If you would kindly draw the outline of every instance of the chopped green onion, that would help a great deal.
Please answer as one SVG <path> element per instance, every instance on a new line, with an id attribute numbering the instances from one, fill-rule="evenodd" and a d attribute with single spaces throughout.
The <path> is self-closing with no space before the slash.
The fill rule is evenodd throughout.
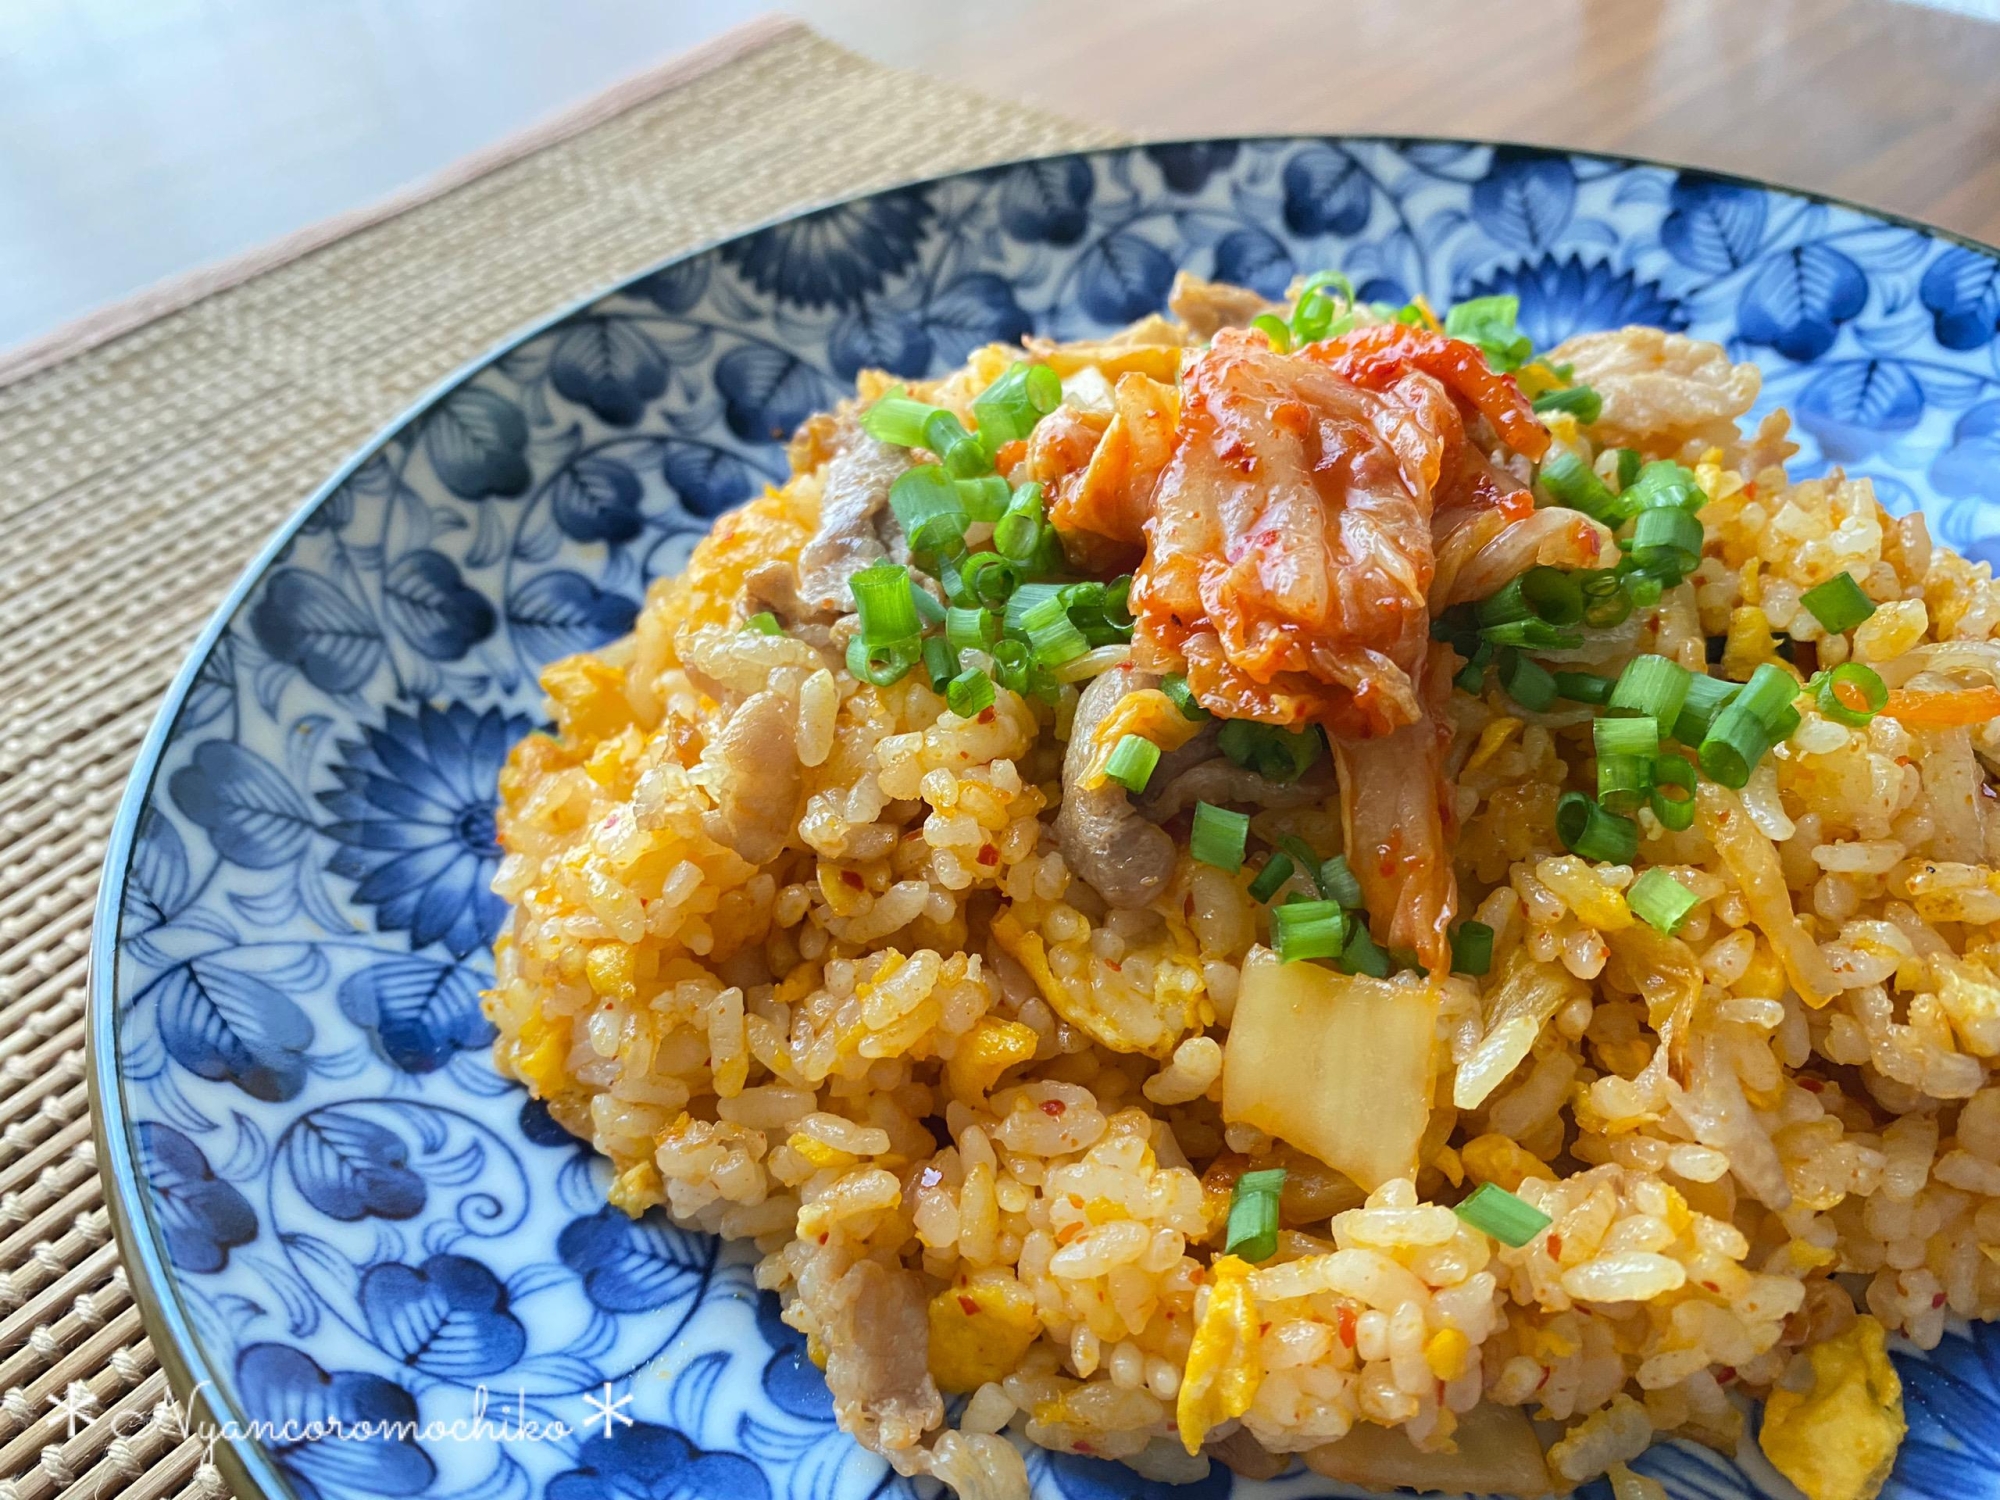
<path id="1" fill-rule="evenodd" d="M 1016 564 L 994 552 L 980 552 L 966 558 L 959 572 L 959 587 L 953 594 L 954 601 L 966 607 L 982 606 L 997 609 L 1007 606 L 1022 582 L 1019 568 Z"/>
<path id="2" fill-rule="evenodd" d="M 946 610 L 945 637 L 951 647 L 957 650 L 977 650 L 990 652 L 993 643 L 1001 637 L 1001 626 L 998 618 L 990 609 L 953 606 Z"/>
<path id="3" fill-rule="evenodd" d="M 1553 706 L 1557 696 L 1554 676 L 1540 665 L 1515 652 L 1510 652 L 1502 656 L 1499 673 L 1500 684 L 1510 698 L 1532 712 L 1543 712 Z"/>
<path id="4" fill-rule="evenodd" d="M 1690 512 L 1700 509 L 1708 500 L 1692 471 L 1671 459 L 1646 463 L 1637 473 L 1632 483 L 1621 485 L 1623 505 L 1629 514 L 1652 509 L 1680 509 Z"/>
<path id="5" fill-rule="evenodd" d="M 1558 695 L 1573 701 L 1600 706 L 1608 703 L 1614 687 L 1614 680 L 1600 675 L 1582 672 L 1555 672 L 1553 678 Z"/>
<path id="6" fill-rule="evenodd" d="M 1796 679 L 1781 667 L 1771 662 L 1765 662 L 1759 665 L 1734 701 L 1734 706 L 1739 706 L 1753 714 L 1768 727 L 1774 728 L 1802 690 Z"/>
<path id="7" fill-rule="evenodd" d="M 1481 626 L 1499 625 L 1536 617 L 1556 626 L 1571 626 L 1582 622 L 1585 612 L 1585 599 L 1576 575 L 1554 567 L 1535 566 L 1513 579 L 1499 591 L 1476 606 L 1476 618 Z"/>
<path id="8" fill-rule="evenodd" d="M 1204 721 L 1211 717 L 1210 712 L 1200 705 L 1184 674 L 1174 673 L 1167 676 L 1162 680 L 1161 689 L 1185 718 L 1192 722 Z"/>
<path id="9" fill-rule="evenodd" d="M 1600 806 L 1610 812 L 1624 814 L 1632 812 L 1647 801 L 1652 788 L 1652 762 L 1644 757 L 1628 754 L 1607 754 L 1600 751 L 1597 757 L 1597 798 Z M 1599 724 L 1621 721 L 1599 720 Z"/>
<path id="10" fill-rule="evenodd" d="M 973 413 L 978 426 L 978 438 L 989 458 L 1008 442 L 1027 438 L 1041 417 L 1054 410 L 1061 398 L 1061 380 L 1048 365 L 1022 360 L 1010 366 L 973 401 Z"/>
<path id="11" fill-rule="evenodd" d="M 1688 746 L 1699 746 L 1722 708 L 1740 692 L 1740 684 L 1698 673 L 1691 673 L 1682 707 L 1673 721 L 1673 737 Z"/>
<path id="12" fill-rule="evenodd" d="M 1003 514 L 1012 497 L 1013 491 L 1006 479 L 998 475 L 988 475 L 979 478 L 959 479 L 953 482 L 969 520 L 974 522 L 994 523 Z"/>
<path id="13" fill-rule="evenodd" d="M 1291 329 L 1287 323 L 1273 314 L 1258 314 L 1249 325 L 1265 334 L 1275 352 L 1288 353 L 1291 348 Z"/>
<path id="14" fill-rule="evenodd" d="M 1519 1248 L 1528 1244 L 1554 1221 L 1516 1195 L 1490 1181 L 1482 1184 L 1453 1210 L 1459 1217 L 1476 1229 L 1512 1248 Z"/>
<path id="15" fill-rule="evenodd" d="M 1004 638 L 994 644 L 990 654 L 994 663 L 994 675 L 999 684 L 1015 692 L 1025 694 L 1029 692 L 1035 662 L 1027 644 L 1012 638 Z"/>
<path id="16" fill-rule="evenodd" d="M 1281 1191 L 1287 1173 L 1281 1168 L 1242 1173 L 1233 1186 L 1225 1233 L 1225 1253 L 1253 1263 L 1266 1261 L 1277 1252 Z"/>
<path id="17" fill-rule="evenodd" d="M 1466 693 L 1477 696 L 1483 688 L 1486 669 L 1494 657 L 1495 649 L 1490 642 L 1480 641 L 1471 653 L 1465 664 L 1454 676 L 1454 684 Z"/>
<path id="18" fill-rule="evenodd" d="M 921 658 L 934 692 L 942 694 L 950 682 L 961 670 L 957 651 L 951 647 L 943 636 L 933 635 L 924 639 Z"/>
<path id="19" fill-rule="evenodd" d="M 1267 860 L 1249 887 L 1249 895 L 1259 903 L 1267 902 L 1284 886 L 1294 872 L 1296 864 L 1289 854 L 1275 851 Z"/>
<path id="20" fill-rule="evenodd" d="M 904 566 L 885 560 L 851 575 L 850 588 L 859 615 L 860 639 L 872 646 L 889 642 L 899 642 L 918 636 L 921 626 L 911 581 Z"/>
<path id="21" fill-rule="evenodd" d="M 1033 561 L 1041 542 L 1045 521 L 1043 510 L 1043 490 L 1039 484 L 1030 482 L 1016 491 L 1005 512 L 994 525 L 993 545 L 999 554 L 1019 564 Z"/>
<path id="22" fill-rule="evenodd" d="M 1502 373 L 1515 369 L 1533 357 L 1533 342 L 1518 330 L 1519 297 L 1511 295 L 1493 295 L 1461 301 L 1450 308 L 1443 323 L 1446 336 L 1471 342 L 1481 348 L 1494 371 Z"/>
<path id="23" fill-rule="evenodd" d="M 1621 494 L 1631 488 L 1642 471 L 1642 457 L 1637 451 L 1629 448 L 1616 449 L 1616 477 Z"/>
<path id="24" fill-rule="evenodd" d="M 1626 576 L 1624 583 L 1625 592 L 1635 608 L 1649 608 L 1658 603 L 1664 588 L 1661 578 L 1647 573 L 1635 572 Z"/>
<path id="25" fill-rule="evenodd" d="M 767 610 L 753 614 L 746 619 L 743 628 L 763 635 L 772 636 L 784 634 L 783 627 L 773 612 Z"/>
<path id="26" fill-rule="evenodd" d="M 1360 885 L 1344 854 L 1336 854 L 1318 865 L 1315 878 L 1317 885 L 1323 896 L 1348 910 L 1359 910 L 1364 903 Z"/>
<path id="27" fill-rule="evenodd" d="M 1664 578 L 1670 572 L 1676 582 L 1699 565 L 1705 534 L 1700 518 L 1686 510 L 1669 507 L 1641 510 L 1634 524 L 1631 540 L 1626 550 L 1640 569 Z"/>
<path id="28" fill-rule="evenodd" d="M 1869 600 L 1851 574 L 1843 571 L 1804 593 L 1799 600 L 1829 634 L 1848 631 L 1871 617 L 1876 610 L 1875 604 Z"/>
<path id="29" fill-rule="evenodd" d="M 1250 820 L 1248 815 L 1223 809 L 1204 802 L 1197 802 L 1190 839 L 1190 853 L 1196 861 L 1231 872 L 1239 870 L 1243 862 Z"/>
<path id="30" fill-rule="evenodd" d="M 1294 342 L 1301 346 L 1325 337 L 1335 314 L 1336 303 L 1316 289 L 1302 292 L 1295 303 L 1291 317 L 1291 330 Z"/>
<path id="31" fill-rule="evenodd" d="M 1680 755 L 1666 755 L 1655 760 L 1652 768 L 1653 782 L 1650 793 L 1650 804 L 1656 818 L 1670 831 L 1683 831 L 1692 825 L 1695 810 L 1694 795 L 1696 772 L 1692 764 Z"/>
<path id="32" fill-rule="evenodd" d="M 1390 958 L 1372 939 L 1364 916 L 1358 915 L 1353 921 L 1347 942 L 1340 955 L 1339 965 L 1350 973 L 1364 974 L 1377 978 L 1387 978 L 1393 969 Z"/>
<path id="33" fill-rule="evenodd" d="M 1300 285 L 1300 295 L 1331 288 L 1341 303 L 1351 307 L 1355 301 L 1355 290 L 1351 279 L 1340 271 L 1324 270 L 1309 274 Z"/>
<path id="34" fill-rule="evenodd" d="M 1084 654 L 1090 649 L 1088 640 L 1071 619 L 1060 597 L 1049 597 L 1023 613 L 1022 624 L 1036 661 L 1043 666 L 1053 668 Z"/>
<path id="35" fill-rule="evenodd" d="M 1603 569 L 1579 574 L 1579 584 L 1584 600 L 1583 623 L 1594 629 L 1608 629 L 1622 622 L 1632 612 L 1632 601 L 1624 588 L 1622 579 L 1615 569 Z"/>
<path id="36" fill-rule="evenodd" d="M 1126 733 L 1118 742 L 1105 762 L 1104 774 L 1134 794 L 1143 793 L 1160 758 L 1159 746 L 1139 735 Z"/>
<path id="37" fill-rule="evenodd" d="M 925 422 L 940 409 L 910 397 L 902 386 L 894 386 L 862 413 L 860 424 L 864 432 L 876 440 L 896 447 L 911 448 L 924 446 Z"/>
<path id="38" fill-rule="evenodd" d="M 1596 422 L 1602 411 L 1602 399 L 1594 389 L 1585 385 L 1577 385 L 1544 393 L 1533 400 L 1532 407 L 1538 414 L 1559 411 L 1571 413 L 1581 425 L 1589 425 Z"/>
<path id="39" fill-rule="evenodd" d="M 1129 578 L 1121 578 L 1108 585 L 1091 580 L 1063 586 L 1058 593 L 1071 618 L 1093 646 L 1123 643 L 1131 639 L 1133 623 L 1124 606 L 1130 583 Z"/>
<path id="40" fill-rule="evenodd" d="M 1318 759 L 1321 747 L 1319 736 L 1310 728 L 1290 729 L 1249 720 L 1231 720 L 1223 724 L 1218 736 L 1218 746 L 1231 761 L 1271 782 L 1288 783 L 1298 780 Z"/>
<path id="41" fill-rule="evenodd" d="M 926 588 L 919 586 L 912 589 L 912 600 L 925 627 L 945 625 L 948 607 L 942 603 Z"/>
<path id="42" fill-rule="evenodd" d="M 1451 972 L 1483 977 L 1490 971 L 1495 933 L 1491 926 L 1475 920 L 1468 920 L 1461 923 L 1451 936 Z"/>
<path id="43" fill-rule="evenodd" d="M 977 668 L 971 668 L 954 677 L 947 685 L 945 692 L 948 709 L 962 719 L 972 719 L 994 703 L 995 691 L 993 682 L 987 673 Z"/>
<path id="44" fill-rule="evenodd" d="M 973 478 L 992 471 L 992 460 L 979 441 L 968 432 L 955 414 L 945 409 L 937 409 L 924 421 L 924 444 L 937 454 L 942 468 L 953 478 Z"/>
<path id="45" fill-rule="evenodd" d="M 862 635 L 857 635 L 849 641 L 845 659 L 848 670 L 855 679 L 880 687 L 886 687 L 900 680 L 920 660 L 921 648 L 917 637 L 913 635 L 900 640 L 870 643 Z"/>
<path id="46" fill-rule="evenodd" d="M 1781 743 L 1788 739 L 1801 723 L 1801 716 L 1794 705 L 1787 704 L 1778 711 L 1769 722 L 1773 745 Z"/>
<path id="47" fill-rule="evenodd" d="M 1888 688 L 1879 674 L 1863 664 L 1850 661 L 1839 664 L 1820 676 L 1816 690 L 1817 703 L 1822 715 L 1849 727 L 1863 727 L 1885 707 L 1888 699 Z"/>
<path id="48" fill-rule="evenodd" d="M 1698 903 L 1699 898 L 1671 874 L 1661 868 L 1650 868 L 1641 874 L 1626 893 L 1627 903 L 1633 913 L 1665 935 L 1671 935 Z"/>
<path id="49" fill-rule="evenodd" d="M 1552 451 L 1542 463 L 1538 477 L 1542 489 L 1556 505 L 1575 510 L 1604 522 L 1613 522 L 1623 517 L 1619 500 L 1587 464 L 1571 451 L 1559 448 Z"/>
<path id="50" fill-rule="evenodd" d="M 1623 718 L 1605 716 L 1593 721 L 1593 744 L 1597 756 L 1624 755 L 1650 759 L 1659 754 L 1658 721 L 1648 716 Z"/>
<path id="51" fill-rule="evenodd" d="M 915 553 L 947 554 L 963 550 L 964 534 L 970 518 L 958 487 L 939 464 L 919 464 L 901 473 L 889 490 L 889 505 Z"/>
<path id="52" fill-rule="evenodd" d="M 1591 798 L 1583 793 L 1567 792 L 1559 799 L 1556 815 L 1556 830 L 1565 848 L 1581 857 L 1601 862 L 1627 863 L 1637 850 L 1637 826 L 1630 819 L 1604 810 Z"/>
<path id="53" fill-rule="evenodd" d="M 1608 706 L 1613 710 L 1651 718 L 1657 724 L 1674 722 L 1687 693 L 1691 673 L 1674 661 L 1656 654 L 1643 654 L 1632 659 L 1622 671 L 1612 691 Z"/>
<path id="54" fill-rule="evenodd" d="M 1773 725 L 1746 706 L 1740 694 L 1718 713 L 1709 731 L 1700 742 L 1698 751 L 1701 769 L 1712 780 L 1737 790 L 1746 785 L 1753 769 L 1777 740 Z"/>
<path id="55" fill-rule="evenodd" d="M 1009 596 L 1002 621 L 1008 631 L 1019 633 L 1026 632 L 1025 620 L 1028 612 L 1052 600 L 1060 602 L 1064 585 L 1043 582 L 1023 583 Z"/>
<path id="56" fill-rule="evenodd" d="M 1308 900 L 1286 903 L 1271 910 L 1272 945 L 1281 962 L 1289 963 L 1307 959 L 1339 958 L 1348 939 L 1348 919 L 1340 907 L 1327 900 Z"/>
<path id="57" fill-rule="evenodd" d="M 1478 635 L 1493 644 L 1537 651 L 1572 650 L 1582 645 L 1583 637 L 1580 631 L 1558 627 L 1538 618 L 1530 618 L 1482 628 Z"/>

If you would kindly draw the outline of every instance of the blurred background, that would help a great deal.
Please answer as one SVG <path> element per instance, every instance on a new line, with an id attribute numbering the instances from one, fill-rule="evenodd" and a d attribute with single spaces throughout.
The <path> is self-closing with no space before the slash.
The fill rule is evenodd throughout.
<path id="1" fill-rule="evenodd" d="M 1009 0 L 796 0 L 787 7 L 837 42 L 882 61 L 1148 136 L 1303 129 L 1485 135 L 1665 157 L 1850 196 L 1991 241 L 2000 232 L 2000 0 L 1230 0 Z M 142 287 L 371 201 L 771 7 L 749 0 L 8 0 L 0 6 L 0 348 L 17 343 Z M 922 121 L 882 120 L 881 130 L 922 130 Z"/>

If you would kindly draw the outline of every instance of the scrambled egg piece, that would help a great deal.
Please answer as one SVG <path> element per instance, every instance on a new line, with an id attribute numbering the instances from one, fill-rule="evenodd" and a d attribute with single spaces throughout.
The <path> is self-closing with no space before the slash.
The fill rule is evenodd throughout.
<path id="1" fill-rule="evenodd" d="M 938 1387 L 946 1392 L 967 1393 L 1014 1372 L 1041 1330 L 1032 1293 L 1005 1269 L 991 1268 L 963 1276 L 935 1296 L 928 1305 L 930 1371 Z"/>
<path id="2" fill-rule="evenodd" d="M 1093 758 L 1081 784 L 1088 790 L 1103 785 L 1106 766 L 1113 750 L 1128 733 L 1152 741 L 1164 754 L 1182 748 L 1200 732 L 1202 724 L 1188 719 L 1160 689 L 1145 689 L 1127 694 L 1100 723 L 1093 737 Z"/>
<path id="3" fill-rule="evenodd" d="M 1873 1500 L 1889 1473 L 1906 1426 L 1899 1379 L 1887 1356 L 1885 1329 L 1877 1319 L 1864 1315 L 1847 1332 L 1805 1350 L 1812 1374 L 1812 1386 L 1804 1394 L 1776 1387 L 1767 1400 L 1758 1443 L 1771 1463 L 1811 1500 Z"/>
<path id="4" fill-rule="evenodd" d="M 970 1102 L 984 1097 L 1008 1068 L 1033 1058 L 1039 1039 L 1034 1030 L 1021 1022 L 997 1019 L 990 1016 L 981 1019 L 972 1032 L 960 1040 L 946 1067 L 953 1092 L 961 1100 Z"/>
<path id="5" fill-rule="evenodd" d="M 1238 1256 L 1219 1256 L 1210 1268 L 1211 1284 L 1209 1302 L 1192 1339 L 1177 1402 L 1176 1417 L 1180 1437 L 1189 1455 L 1198 1454 L 1207 1431 L 1223 1422 L 1241 1416 L 1251 1405 L 1263 1375 L 1259 1347 L 1258 1311 L 1250 1286 L 1252 1267 Z"/>

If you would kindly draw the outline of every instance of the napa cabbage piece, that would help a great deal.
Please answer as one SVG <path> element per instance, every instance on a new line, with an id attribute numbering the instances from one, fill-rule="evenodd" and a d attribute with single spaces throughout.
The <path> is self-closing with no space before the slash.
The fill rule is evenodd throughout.
<path id="1" fill-rule="evenodd" d="M 1459 1063 L 1453 1081 L 1453 1105 L 1462 1110 L 1477 1109 L 1526 1057 L 1546 1023 L 1571 1000 L 1590 995 L 1590 987 L 1556 963 L 1536 960 L 1525 948 L 1516 948 L 1507 961 L 1499 981 L 1485 999 L 1483 1037 Z"/>
<path id="2" fill-rule="evenodd" d="M 1429 1452 L 1417 1449 L 1403 1430 L 1361 1421 L 1342 1439 L 1306 1451 L 1305 1463 L 1317 1473 L 1337 1481 L 1379 1491 L 1406 1488 L 1427 1492 L 1541 1496 L 1555 1491 L 1534 1429 L 1522 1408 L 1485 1402 L 1460 1415 L 1452 1439 L 1456 1452 Z"/>
<path id="3" fill-rule="evenodd" d="M 1407 976 L 1392 982 L 1343 973 L 1309 962 L 1281 963 L 1272 951 L 1259 945 L 1247 958 L 1224 1053 L 1223 1110 L 1224 1121 L 1250 1124 L 1327 1163 L 1370 1191 L 1391 1178 L 1414 1176 L 1419 1146 L 1429 1122 L 1435 1077 L 1434 1036 L 1440 995 L 1435 985 Z"/>

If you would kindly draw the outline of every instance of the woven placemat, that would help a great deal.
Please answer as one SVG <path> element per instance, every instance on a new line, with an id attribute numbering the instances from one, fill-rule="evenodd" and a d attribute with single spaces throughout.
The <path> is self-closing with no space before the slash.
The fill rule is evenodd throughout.
<path id="1" fill-rule="evenodd" d="M 116 802 L 156 705 L 201 625 L 263 540 L 342 460 L 428 388 L 520 327 L 666 256 L 805 204 L 995 160 L 1104 143 L 1109 134 L 871 64 L 791 24 L 767 22 L 611 93 L 590 108 L 475 160 L 435 185 L 100 317 L 1 365 L 0 466 L 0 1241 L 0 1500 L 61 1496 L 216 1494 L 223 1485 L 196 1438 L 179 1436 L 166 1416 L 167 1386 L 116 1255 L 91 1146 L 84 1071 L 85 959 L 98 870 Z"/>

